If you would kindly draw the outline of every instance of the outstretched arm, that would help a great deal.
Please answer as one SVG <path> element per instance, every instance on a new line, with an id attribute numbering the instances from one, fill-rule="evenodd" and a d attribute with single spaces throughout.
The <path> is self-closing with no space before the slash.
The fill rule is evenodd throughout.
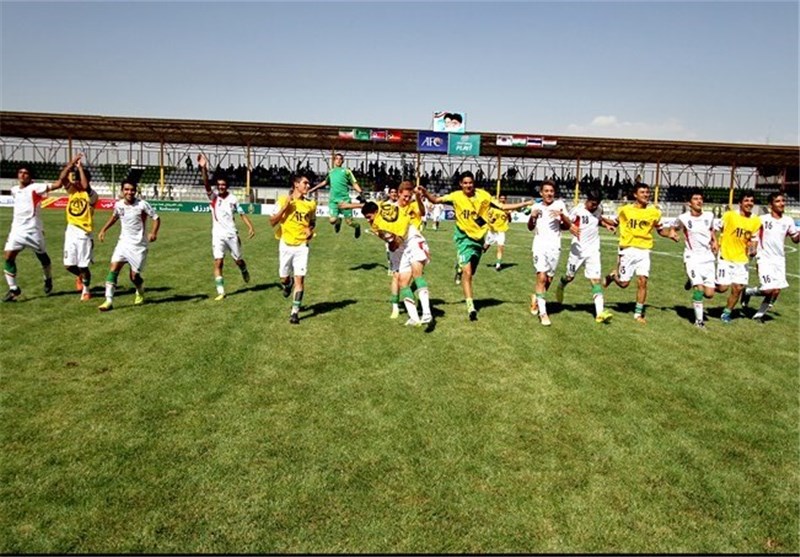
<path id="1" fill-rule="evenodd" d="M 679 242 L 679 237 L 676 229 L 672 227 L 663 227 L 659 221 L 655 224 L 658 234 L 663 237 L 670 239 L 675 242 Z"/>
<path id="2" fill-rule="evenodd" d="M 78 163 L 83 156 L 83 153 L 78 153 L 75 157 L 66 164 L 61 170 L 57 180 L 47 187 L 47 191 L 51 191 L 63 186 L 66 180 L 70 170 L 73 167 Z"/>
<path id="3" fill-rule="evenodd" d="M 200 167 L 203 180 L 204 187 L 207 194 L 210 198 L 213 194 L 209 181 L 207 166 L 208 166 L 208 162 L 206 158 L 202 153 L 197 156 L 198 166 Z"/>
<path id="4" fill-rule="evenodd" d="M 436 195 L 430 193 L 426 188 L 422 186 L 418 186 L 420 190 L 420 192 L 426 199 L 432 203 L 437 204 L 445 203 L 445 201 L 442 201 L 442 198 Z"/>

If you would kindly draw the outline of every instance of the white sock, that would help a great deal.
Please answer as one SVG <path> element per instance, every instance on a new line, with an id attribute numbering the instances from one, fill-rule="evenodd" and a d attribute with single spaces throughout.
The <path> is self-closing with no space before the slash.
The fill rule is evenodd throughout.
<path id="1" fill-rule="evenodd" d="M 595 294 L 593 297 L 595 306 L 596 316 L 599 316 L 604 310 L 604 298 L 603 294 Z"/>
<path id="2" fill-rule="evenodd" d="M 536 296 L 537 304 L 540 315 L 546 315 L 547 313 L 546 306 L 546 302 L 544 297 L 538 295 Z"/>
<path id="3" fill-rule="evenodd" d="M 419 315 L 417 309 L 415 300 L 407 298 L 404 298 L 403 302 L 404 302 L 405 307 L 410 319 L 416 321 L 420 321 Z"/>
<path id="4" fill-rule="evenodd" d="M 422 310 L 423 315 L 430 315 L 431 312 L 430 307 L 429 291 L 427 287 L 417 290 L 417 295 L 419 299 Z"/>
<path id="5" fill-rule="evenodd" d="M 13 290 L 17 288 L 16 280 L 16 276 L 8 273 L 6 271 L 5 276 L 8 286 L 10 290 Z"/>
<path id="6" fill-rule="evenodd" d="M 105 296 L 107 302 L 112 303 L 115 291 L 116 285 L 110 282 L 105 282 Z"/>
<path id="7" fill-rule="evenodd" d="M 703 322 L 703 312 L 704 314 L 703 302 L 693 302 L 693 306 L 695 317 L 696 322 Z"/>

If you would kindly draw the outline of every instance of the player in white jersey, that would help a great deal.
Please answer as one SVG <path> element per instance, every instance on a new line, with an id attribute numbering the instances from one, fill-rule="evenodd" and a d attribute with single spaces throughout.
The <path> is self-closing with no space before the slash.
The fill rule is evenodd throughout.
<path id="1" fill-rule="evenodd" d="M 248 238 L 252 239 L 255 233 L 252 223 L 238 203 L 237 198 L 229 192 L 226 179 L 217 177 L 217 192 L 213 191 L 209 183 L 208 170 L 208 162 L 205 156 L 200 154 L 197 158 L 202 175 L 205 189 L 210 202 L 212 221 L 212 253 L 214 260 L 214 275 L 217 295 L 214 301 L 222 301 L 225 297 L 223 270 L 225 253 L 230 253 L 241 273 L 245 283 L 250 282 L 250 275 L 245 261 L 242 257 L 241 244 L 235 222 L 235 216 L 237 212 L 248 228 Z"/>
<path id="2" fill-rule="evenodd" d="M 576 274 L 580 268 L 584 266 L 584 276 L 590 281 L 593 300 L 595 307 L 595 320 L 599 323 L 607 323 L 612 318 L 612 314 L 604 309 L 604 295 L 601 283 L 602 277 L 601 267 L 599 226 L 601 225 L 611 231 L 615 230 L 614 221 L 603 217 L 600 203 L 602 196 L 598 190 L 592 189 L 587 194 L 587 198 L 584 205 L 575 207 L 569 212 L 570 230 L 572 237 L 565 275 L 561 276 L 556 291 L 556 298 L 559 304 L 563 303 L 564 288 L 574 280 Z"/>
<path id="3" fill-rule="evenodd" d="M 51 260 L 46 250 L 46 246 L 41 218 L 39 213 L 42 200 L 46 198 L 50 191 L 61 187 L 70 169 L 75 163 L 78 156 L 63 167 L 57 180 L 50 185 L 33 182 L 29 169 L 24 167 L 19 168 L 17 173 L 18 185 L 11 187 L 11 193 L 14 200 L 12 224 L 4 249 L 4 275 L 9 289 L 3 299 L 4 303 L 14 301 L 21 295 L 21 290 L 16 282 L 17 269 L 16 260 L 19 253 L 27 247 L 33 250 L 42 267 L 44 280 L 44 293 L 49 294 L 52 290 L 52 271 Z"/>
<path id="4" fill-rule="evenodd" d="M 110 267 L 105 284 L 105 302 L 97 308 L 101 311 L 110 311 L 113 307 L 113 300 L 119 274 L 126 262 L 130 268 L 130 278 L 136 289 L 134 305 L 141 305 L 144 301 L 144 294 L 142 273 L 144 269 L 148 252 L 148 242 L 156 242 L 161 220 L 148 202 L 137 198 L 137 185 L 127 181 L 122 184 L 122 199 L 116 201 L 111 217 L 98 234 L 99 241 L 104 242 L 106 231 L 118 221 L 122 224 L 118 242 L 112 254 Z M 146 232 L 146 221 L 149 216 L 153 221 L 149 235 Z"/>
<path id="5" fill-rule="evenodd" d="M 551 324 L 546 308 L 545 293 L 549 288 L 557 268 L 561 247 L 561 231 L 569 229 L 571 225 L 564 202 L 560 199 L 555 200 L 556 190 L 555 182 L 551 180 L 545 180 L 540 189 L 541 201 L 532 206 L 527 226 L 530 231 L 535 231 L 532 247 L 533 262 L 536 278 L 535 292 L 531 297 L 531 305 L 530 310 L 532 315 L 539 316 L 541 324 L 547 326 Z"/>
<path id="6" fill-rule="evenodd" d="M 796 244 L 800 242 L 800 233 L 792 218 L 784 215 L 785 205 L 785 196 L 780 193 L 771 193 L 768 198 L 770 212 L 760 216 L 762 225 L 758 235 L 758 246 L 757 259 L 760 288 L 745 288 L 742 293 L 742 306 L 747 306 L 751 296 L 764 296 L 764 300 L 752 319 L 762 322 L 766 313 L 776 301 L 781 290 L 787 288 L 784 241 L 787 236 Z"/>
<path id="7" fill-rule="evenodd" d="M 685 242 L 683 257 L 689 288 L 693 288 L 692 299 L 696 327 L 705 329 L 703 299 L 711 299 L 715 291 L 715 280 L 716 274 L 715 261 L 718 250 L 718 245 L 714 228 L 715 224 L 713 213 L 709 211 L 703 211 L 704 197 L 702 191 L 698 188 L 693 188 L 690 192 L 690 197 L 687 211 L 678 216 L 672 228 L 677 232 L 683 231 Z"/>
<path id="8" fill-rule="evenodd" d="M 433 204 L 430 214 L 433 221 L 433 231 L 439 231 L 440 222 L 442 218 L 443 206 L 440 204 Z"/>

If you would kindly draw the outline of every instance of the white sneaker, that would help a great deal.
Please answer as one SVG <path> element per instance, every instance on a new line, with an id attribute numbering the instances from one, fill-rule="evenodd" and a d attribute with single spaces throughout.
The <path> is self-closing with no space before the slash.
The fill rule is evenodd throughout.
<path id="1" fill-rule="evenodd" d="M 399 308 L 395 307 L 396 308 L 393 308 L 391 313 L 390 315 L 390 319 L 397 319 L 399 316 Z"/>
<path id="2" fill-rule="evenodd" d="M 415 320 L 411 318 L 406 321 L 405 326 L 412 327 L 418 327 L 422 325 L 421 321 Z"/>
<path id="3" fill-rule="evenodd" d="M 423 314 L 420 322 L 423 324 L 427 324 L 432 322 L 433 318 L 431 314 Z"/>

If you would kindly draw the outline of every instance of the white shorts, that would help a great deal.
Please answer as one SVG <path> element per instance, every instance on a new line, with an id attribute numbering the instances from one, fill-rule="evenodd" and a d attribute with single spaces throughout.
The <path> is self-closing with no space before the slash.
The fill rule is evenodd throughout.
<path id="1" fill-rule="evenodd" d="M 389 270 L 393 273 L 399 272 L 400 267 L 403 254 L 405 250 L 405 244 L 401 243 L 394 251 L 389 250 L 388 244 L 386 245 L 387 253 L 389 261 Z"/>
<path id="2" fill-rule="evenodd" d="M 633 275 L 649 277 L 650 265 L 650 250 L 632 247 L 620 249 L 619 256 L 618 279 L 622 282 L 628 282 L 632 279 Z"/>
<path id="3" fill-rule="evenodd" d="M 212 253 L 214 259 L 223 259 L 226 253 L 230 253 L 232 258 L 237 261 L 242 258 L 241 251 L 241 242 L 238 236 L 218 237 L 212 236 Z"/>
<path id="4" fill-rule="evenodd" d="M 115 248 L 111 258 L 111 263 L 123 262 L 127 262 L 133 272 L 141 274 L 144 270 L 146 263 L 148 248 L 147 244 L 138 244 L 118 243 Z"/>
<path id="5" fill-rule="evenodd" d="M 25 248 L 29 248 L 39 254 L 46 252 L 46 246 L 43 232 L 37 229 L 17 230 L 12 227 L 3 251 L 20 251 Z"/>
<path id="6" fill-rule="evenodd" d="M 572 244 L 567 263 L 567 276 L 574 276 L 583 264 L 584 266 L 584 278 L 598 280 L 601 278 L 601 259 L 599 249 L 584 255 L 581 251 L 580 247 L 576 244 Z"/>
<path id="7" fill-rule="evenodd" d="M 743 286 L 748 284 L 749 278 L 749 273 L 747 263 L 735 263 L 720 259 L 717 264 L 716 283 L 723 286 L 734 284 Z"/>
<path id="8" fill-rule="evenodd" d="M 556 248 L 548 247 L 541 248 L 534 246 L 533 253 L 532 251 L 534 269 L 536 273 L 545 273 L 552 278 L 556 272 L 560 255 L 560 246 Z"/>
<path id="9" fill-rule="evenodd" d="M 65 266 L 76 266 L 82 268 L 88 268 L 93 261 L 93 234 L 75 226 L 68 225 L 65 232 L 63 262 Z"/>
<path id="10" fill-rule="evenodd" d="M 420 263 L 426 265 L 430 260 L 428 244 L 424 238 L 413 238 L 406 243 L 405 247 L 402 251 L 402 255 L 399 266 L 398 272 L 403 273 L 410 272 L 412 268 L 412 263 Z"/>
<path id="11" fill-rule="evenodd" d="M 785 258 L 758 258 L 758 273 L 760 284 L 760 289 L 765 290 L 784 289 L 789 286 L 786 279 L 785 262 Z"/>
<path id="12" fill-rule="evenodd" d="M 293 275 L 294 276 L 304 277 L 307 271 L 309 248 L 307 244 L 303 244 L 298 246 L 289 246 L 281 239 L 279 246 L 279 274 L 280 278 L 286 278 Z"/>
<path id="13" fill-rule="evenodd" d="M 684 257 L 685 270 L 691 282 L 692 286 L 714 287 L 715 282 L 716 273 L 715 268 L 715 264 L 714 259 L 696 260 L 689 257 Z"/>
<path id="14" fill-rule="evenodd" d="M 484 241 L 485 245 L 490 246 L 494 245 L 501 246 L 505 245 L 506 236 L 505 232 L 497 232 L 489 231 L 486 236 Z"/>

